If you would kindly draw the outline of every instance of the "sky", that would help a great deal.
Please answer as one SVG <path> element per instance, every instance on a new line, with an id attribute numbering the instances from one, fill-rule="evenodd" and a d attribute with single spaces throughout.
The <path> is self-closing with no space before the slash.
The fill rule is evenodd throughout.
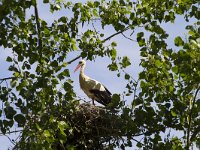
<path id="1" fill-rule="evenodd" d="M 112 93 L 117 93 L 121 94 L 124 90 L 127 83 L 122 75 L 119 79 L 117 76 L 117 72 L 111 72 L 107 67 L 108 64 L 111 63 L 110 59 L 106 57 L 102 58 L 100 57 L 95 59 L 95 61 L 87 61 L 87 64 L 85 72 L 88 76 L 103 83 Z M 139 48 L 137 43 L 129 40 L 125 38 L 121 35 L 118 35 L 111 40 L 117 42 L 118 56 L 129 56 L 131 60 L 131 66 L 126 69 L 126 70 L 133 78 L 137 79 L 138 75 L 142 68 L 139 66 L 140 60 L 140 53 Z M 169 47 L 173 47 L 173 41 L 176 36 L 184 37 L 188 33 L 185 29 L 185 25 L 192 23 L 186 23 L 182 17 L 177 16 L 176 22 L 173 24 L 170 23 L 161 25 L 168 31 L 169 37 L 168 41 L 169 43 Z M 10 64 L 5 61 L 7 56 L 12 56 L 12 52 L 8 49 L 3 49 L 5 48 L 0 47 L 0 69 L 1 71 L 0 78 L 4 78 L 12 75 L 8 70 Z M 72 80 L 74 80 L 74 89 L 78 96 L 82 98 L 86 99 L 86 101 L 91 101 L 87 97 L 81 90 L 79 86 L 78 76 L 80 72 L 73 73 L 74 70 L 80 59 L 67 66 L 70 69 Z M 61 15 L 66 15 L 66 11 L 62 11 L 58 13 L 52 14 L 48 12 L 48 7 L 44 6 L 39 3 L 39 8 L 38 9 L 40 17 L 50 23 Z M 12 145 L 8 138 L 4 136 L 0 136 L 0 150 L 6 150 Z M 106 37 L 114 33 L 114 29 L 110 26 L 108 26 L 103 31 Z M 66 62 L 76 57 L 81 52 L 77 51 L 69 54 Z M 9 137 L 14 140 L 19 134 L 13 134 Z M 85 2 L 88 0 L 75 0 L 72 2 Z M 127 98 L 127 104 L 131 104 L 131 98 Z M 126 36 L 130 35 L 130 32 L 125 32 Z M 136 39 L 134 35 L 130 38 Z M 31 8 L 30 12 L 34 11 Z M 84 29 L 81 30 L 84 31 Z M 98 26 L 98 21 L 97 24 Z"/>

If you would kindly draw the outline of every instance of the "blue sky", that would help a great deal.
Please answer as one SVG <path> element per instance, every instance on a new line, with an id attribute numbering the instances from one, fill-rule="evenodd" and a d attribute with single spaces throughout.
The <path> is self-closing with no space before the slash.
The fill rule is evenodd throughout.
<path id="1" fill-rule="evenodd" d="M 101 82 L 113 93 L 122 93 L 124 90 L 127 83 L 124 79 L 124 75 L 119 78 L 117 77 L 116 72 L 112 72 L 108 70 L 107 65 L 111 62 L 109 58 L 105 57 L 103 58 L 98 58 L 94 61 L 87 61 L 86 73 L 88 76 Z M 140 60 L 140 53 L 139 48 L 137 43 L 124 38 L 122 35 L 118 35 L 111 40 L 116 42 L 118 46 L 117 47 L 119 56 L 130 56 L 132 65 L 127 68 L 127 72 L 131 74 L 137 80 L 138 73 L 142 70 L 139 66 Z M 182 17 L 178 16 L 174 24 L 169 23 L 167 24 L 163 24 L 163 26 L 166 30 L 170 36 L 168 40 L 168 46 L 174 48 L 173 43 L 175 37 L 179 35 L 184 38 L 187 33 L 185 29 L 185 25 L 192 23 L 186 23 Z M 12 74 L 8 70 L 9 64 L 5 62 L 6 57 L 9 55 L 13 56 L 11 50 L 0 48 L 0 69 L 1 71 L 0 78 L 9 77 Z M 39 4 L 39 13 L 40 17 L 48 22 L 51 22 L 60 15 L 62 16 L 67 14 L 65 10 L 58 13 L 53 14 L 49 13 L 48 7 L 43 5 Z M 74 74 L 73 72 L 78 62 L 78 60 L 67 66 L 71 72 L 71 76 L 74 81 L 74 89 L 79 97 L 85 98 L 88 101 L 90 101 L 84 93 L 80 89 L 78 79 L 78 72 Z M 0 136 L 0 144 L 1 142 L 0 150 L 6 150 L 12 145 L 8 138 L 4 136 Z M 114 33 L 114 29 L 110 26 L 108 26 L 103 31 L 106 37 Z M 70 60 L 77 56 L 81 52 L 77 51 L 77 52 L 70 53 L 66 61 Z M 10 139 L 15 139 L 18 134 L 14 134 L 10 135 Z M 130 104 L 131 98 L 127 96 L 127 103 Z M 80 2 L 81 0 L 75 0 L 72 2 Z M 126 32 L 125 34 L 130 36 L 130 32 Z M 133 34 L 132 39 L 136 39 Z M 82 0 L 83 3 L 88 0 Z M 32 9 L 29 11 L 31 12 L 34 10 Z M 82 29 L 83 32 L 86 29 Z"/>

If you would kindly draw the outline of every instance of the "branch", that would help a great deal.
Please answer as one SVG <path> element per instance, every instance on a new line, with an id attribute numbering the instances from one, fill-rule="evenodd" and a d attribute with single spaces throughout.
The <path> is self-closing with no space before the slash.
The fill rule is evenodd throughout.
<path id="1" fill-rule="evenodd" d="M 144 146 L 144 144 L 137 140 L 133 138 L 132 140 L 138 143 L 139 143 Z"/>
<path id="2" fill-rule="evenodd" d="M 9 80 L 11 79 L 15 79 L 17 77 L 8 77 L 6 78 L 1 78 L 0 81 Z"/>
<path id="3" fill-rule="evenodd" d="M 131 28 L 129 27 L 131 26 L 128 26 L 122 30 L 111 35 L 103 40 L 102 39 L 102 43 L 104 43 L 112 38 L 117 35 L 121 34 Z M 66 63 L 69 64 L 70 64 L 80 58 L 81 58 L 81 55 L 78 56 L 71 60 Z"/>
<path id="4" fill-rule="evenodd" d="M 7 135 L 5 135 L 14 146 L 15 144 L 15 142 Z"/>
<path id="5" fill-rule="evenodd" d="M 75 58 L 67 62 L 67 64 L 70 64 L 75 61 L 81 57 L 81 55 L 80 55 Z"/>
<path id="6" fill-rule="evenodd" d="M 102 43 L 107 42 L 105 41 L 109 40 L 115 36 L 124 32 L 128 30 L 129 28 L 130 30 L 130 26 L 128 26 L 122 30 L 111 35 L 102 41 Z"/>
<path id="7" fill-rule="evenodd" d="M 196 91 L 192 102 L 192 106 L 189 114 L 189 120 L 188 124 L 187 137 L 187 141 L 186 150 L 189 150 L 189 147 L 191 143 L 190 139 L 191 141 L 190 135 L 191 125 L 192 119 L 193 109 L 195 104 L 196 98 L 200 89 L 200 86 L 199 86 Z M 194 134 L 193 135 L 194 137 Z"/>
<path id="8" fill-rule="evenodd" d="M 124 37 L 132 41 L 137 42 L 137 41 L 132 39 L 128 37 L 123 33 L 121 33 Z"/>
<path id="9" fill-rule="evenodd" d="M 13 79 L 16 79 L 16 77 L 9 77 L 5 78 L 1 78 L 0 81 L 1 81 L 0 84 L 4 82 L 5 81 Z"/>
<path id="10" fill-rule="evenodd" d="M 40 54 L 40 58 L 42 57 L 41 54 L 42 56 L 41 50 L 42 52 L 42 41 L 41 36 L 40 25 L 38 11 L 37 4 L 37 0 L 35 0 L 34 3 L 34 8 L 36 20 L 36 24 L 38 37 L 38 43 Z"/>
<path id="11" fill-rule="evenodd" d="M 4 135 L 9 134 L 21 132 L 24 130 L 14 130 L 16 131 L 11 131 L 4 134 L 2 133 L 0 133 L 0 136 L 6 136 Z"/>

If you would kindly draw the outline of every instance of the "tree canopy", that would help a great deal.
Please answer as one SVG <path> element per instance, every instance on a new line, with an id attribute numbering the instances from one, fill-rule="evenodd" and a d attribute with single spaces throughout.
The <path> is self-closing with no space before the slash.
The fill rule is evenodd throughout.
<path id="1" fill-rule="evenodd" d="M 180 150 L 184 149 L 188 150 L 195 145 L 200 148 L 200 27 L 199 0 L 108 0 L 80 2 L 60 0 L 42 0 L 43 5 L 49 6 L 49 12 L 53 15 L 61 11 L 59 18 L 54 18 L 49 23 L 48 18 L 41 19 L 37 0 L 0 0 L 0 47 L 13 53 L 5 60 L 9 65 L 8 70 L 12 76 L 7 76 L 0 79 L 0 98 L 1 102 L 0 115 L 0 129 L 1 135 L 7 136 L 13 132 L 20 132 L 20 137 L 14 144 L 13 149 L 108 149 L 132 147 L 136 149 Z M 111 104 L 107 107 L 94 106 L 87 104 L 74 92 L 73 81 L 68 66 L 80 58 L 92 60 L 106 56 L 112 61 L 107 64 L 109 70 L 115 72 L 118 77 L 123 77 L 127 84 L 125 93 L 113 94 Z M 126 68 L 132 65 L 130 60 L 132 56 L 119 57 L 117 44 L 113 38 L 121 34 L 127 41 L 138 43 L 141 58 L 140 63 L 141 71 L 136 78 L 126 72 Z M 170 37 L 163 25 L 174 23 L 178 16 L 183 16 L 185 21 L 192 24 L 185 27 L 188 33 L 185 37 L 176 36 L 170 44 Z M 108 37 L 103 30 L 107 27 L 113 28 L 115 32 Z M 131 99 L 131 105 L 126 104 L 123 94 Z M 79 56 L 71 58 L 69 54 L 78 51 Z M 12 130 L 16 124 L 19 131 Z M 177 132 L 182 136 L 176 136 L 172 134 Z M 129 33 L 129 36 L 125 35 L 125 31 Z M 5 52 L 1 50 L 1 54 Z"/>

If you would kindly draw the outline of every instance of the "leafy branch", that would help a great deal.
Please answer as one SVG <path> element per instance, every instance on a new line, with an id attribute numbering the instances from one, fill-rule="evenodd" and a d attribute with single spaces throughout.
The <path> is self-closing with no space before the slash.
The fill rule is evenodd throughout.
<path id="1" fill-rule="evenodd" d="M 128 26 L 122 30 L 119 31 L 113 34 L 102 40 L 102 43 L 104 43 L 112 38 L 117 35 L 121 34 L 126 31 L 130 29 L 130 25 Z M 81 58 L 81 55 L 78 56 L 71 60 L 66 63 L 69 64 L 70 64 L 80 58 Z"/>
<path id="2" fill-rule="evenodd" d="M 41 34 L 40 27 L 41 29 L 40 25 L 38 11 L 37 4 L 37 0 L 35 0 L 34 3 L 34 9 L 35 15 L 36 19 L 35 17 L 36 21 L 36 23 L 38 38 L 38 47 L 39 45 L 40 58 L 42 58 L 42 43 Z"/>
<path id="3" fill-rule="evenodd" d="M 0 84 L 7 80 L 16 79 L 16 77 L 8 77 L 4 78 L 1 78 L 0 81 L 1 81 Z"/>
<path id="4" fill-rule="evenodd" d="M 196 91 L 192 102 L 192 106 L 190 110 L 189 117 L 188 125 L 187 134 L 187 140 L 186 149 L 189 150 L 190 145 L 191 143 L 191 139 L 192 139 L 197 135 L 194 135 L 198 133 L 195 133 L 194 133 L 190 139 L 191 126 L 192 120 L 193 111 L 197 96 L 200 89 L 200 86 L 199 86 Z M 198 129 L 198 128 L 197 128 L 196 132 L 200 131 Z"/>
<path id="5" fill-rule="evenodd" d="M 134 42 L 138 42 L 137 41 L 131 38 L 130 38 L 123 33 L 121 33 L 123 37 L 124 37 L 129 40 Z"/>
<path id="6" fill-rule="evenodd" d="M 109 40 L 115 36 L 121 34 L 131 28 L 129 27 L 131 26 L 128 26 L 122 30 L 119 31 L 111 35 L 103 40 L 102 43 L 103 43 Z"/>

